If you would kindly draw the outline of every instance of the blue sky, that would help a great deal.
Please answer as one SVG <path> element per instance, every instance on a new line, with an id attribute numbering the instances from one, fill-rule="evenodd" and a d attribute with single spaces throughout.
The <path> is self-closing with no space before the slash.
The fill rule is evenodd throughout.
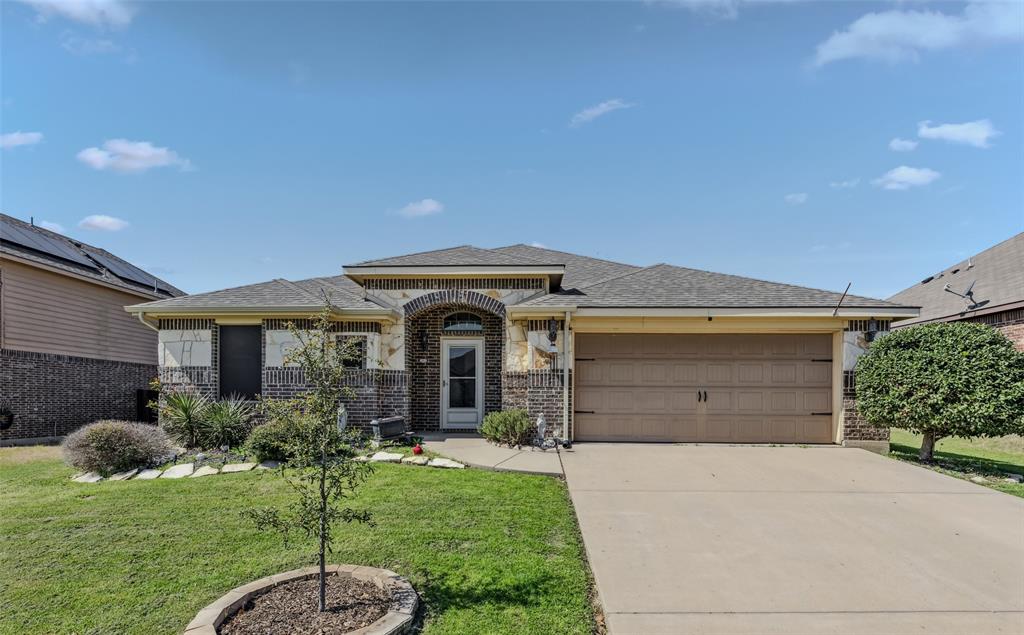
<path id="1" fill-rule="evenodd" d="M 269 279 L 334 275 L 348 262 L 467 243 L 486 247 L 521 242 L 641 264 L 661 262 L 813 286 L 884 297 L 1024 229 L 1024 16 L 1021 4 L 744 2 L 740 0 L 633 3 L 487 3 L 59 2 L 1 2 L 0 209 L 17 217 L 58 224 L 71 236 L 102 246 L 193 293 Z"/>

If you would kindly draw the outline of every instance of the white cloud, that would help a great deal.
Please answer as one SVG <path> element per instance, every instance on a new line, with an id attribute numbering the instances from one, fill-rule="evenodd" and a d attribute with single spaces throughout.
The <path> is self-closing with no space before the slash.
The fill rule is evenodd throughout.
<path id="1" fill-rule="evenodd" d="M 421 200 L 409 203 L 398 211 L 398 214 L 407 218 L 411 218 L 427 216 L 441 213 L 444 209 L 444 205 L 435 199 L 427 198 Z"/>
<path id="2" fill-rule="evenodd" d="M 83 38 L 66 31 L 61 37 L 61 47 L 73 54 L 82 56 L 89 55 L 111 54 L 118 53 L 122 50 L 120 45 L 108 39 Z"/>
<path id="3" fill-rule="evenodd" d="M 584 109 L 576 113 L 571 117 L 569 127 L 579 127 L 611 112 L 622 109 L 627 109 L 635 106 L 637 104 L 626 102 L 619 98 L 614 98 Z"/>
<path id="4" fill-rule="evenodd" d="M 130 23 L 136 12 L 134 7 L 121 0 L 21 0 L 34 8 L 40 21 L 45 21 L 55 16 L 98 27 L 123 27 Z"/>
<path id="5" fill-rule="evenodd" d="M 63 233 L 65 229 L 61 224 L 54 222 L 43 220 L 38 223 L 38 226 L 44 229 L 59 233 Z"/>
<path id="6" fill-rule="evenodd" d="M 129 223 L 122 219 L 107 215 L 91 215 L 82 219 L 78 224 L 79 228 L 90 230 L 109 231 L 118 231 L 127 227 Z"/>
<path id="7" fill-rule="evenodd" d="M 906 190 L 912 187 L 925 186 L 941 177 L 940 173 L 928 168 L 917 168 L 905 166 L 898 166 L 872 182 L 877 186 L 889 190 Z"/>
<path id="8" fill-rule="evenodd" d="M 793 193 L 785 195 L 784 198 L 785 202 L 792 205 L 800 205 L 806 203 L 809 197 L 808 193 L 800 192 L 802 193 Z"/>
<path id="9" fill-rule="evenodd" d="M 837 181 L 833 181 L 829 183 L 830 187 L 838 189 L 845 189 L 854 188 L 858 186 L 860 182 L 860 178 L 854 178 L 849 180 Z"/>
<path id="10" fill-rule="evenodd" d="M 41 142 L 43 138 L 43 134 L 39 132 L 26 132 L 16 131 L 18 132 L 7 133 L 0 135 L 0 148 L 7 149 L 27 145 L 33 145 Z"/>
<path id="11" fill-rule="evenodd" d="M 969 2 L 961 14 L 948 14 L 936 11 L 896 10 L 865 14 L 841 31 L 837 31 L 817 46 L 813 65 L 819 67 L 839 60 L 859 58 L 880 60 L 892 63 L 918 60 L 921 52 L 1024 40 L 1024 4 L 1017 2 Z"/>
<path id="12" fill-rule="evenodd" d="M 158 167 L 177 166 L 184 170 L 192 169 L 188 160 L 178 156 L 175 152 L 167 148 L 157 147 L 146 141 L 131 141 L 123 139 L 112 139 L 105 142 L 102 149 L 97 147 L 86 148 L 78 153 L 77 157 L 80 161 L 97 170 L 110 169 L 119 172 L 139 172 Z"/>
<path id="13" fill-rule="evenodd" d="M 898 152 L 906 152 L 913 151 L 918 146 L 918 142 L 897 137 L 892 139 L 889 143 L 888 146 L 890 150 Z"/>
<path id="14" fill-rule="evenodd" d="M 944 140 L 949 142 L 965 144 L 981 148 L 990 148 L 990 139 L 1001 134 L 987 118 L 980 120 L 958 124 L 940 124 L 932 127 L 930 121 L 920 122 L 918 128 L 918 136 L 922 138 Z"/>

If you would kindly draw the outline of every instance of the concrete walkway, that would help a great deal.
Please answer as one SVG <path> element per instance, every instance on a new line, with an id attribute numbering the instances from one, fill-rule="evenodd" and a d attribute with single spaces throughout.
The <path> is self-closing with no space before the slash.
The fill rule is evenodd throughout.
<path id="1" fill-rule="evenodd" d="M 756 633 L 875 634 L 933 633 L 954 634 L 1024 633 L 1024 500 L 862 450 L 834 448 L 695 446 L 620 444 L 578 444 L 561 459 L 611 634 L 752 634 Z"/>
<path id="2" fill-rule="evenodd" d="M 501 447 L 490 443 L 478 435 L 462 433 L 424 433 L 424 446 L 431 451 L 473 467 L 502 471 L 522 472 L 554 476 L 562 476 L 563 472 L 558 453 L 554 449 L 548 450 L 526 447 L 520 449 Z"/>

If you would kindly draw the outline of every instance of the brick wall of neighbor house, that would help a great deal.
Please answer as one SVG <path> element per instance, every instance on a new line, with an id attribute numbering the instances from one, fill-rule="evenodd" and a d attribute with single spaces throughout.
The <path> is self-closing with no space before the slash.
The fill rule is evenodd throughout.
<path id="1" fill-rule="evenodd" d="M 0 349 L 0 399 L 3 405 L 10 407 L 15 416 L 13 427 L 0 432 L 0 442 L 12 440 L 62 436 L 85 424 L 102 419 L 134 420 L 136 416 L 136 390 L 148 388 L 149 383 L 157 374 L 157 365 L 112 361 L 63 355 Z"/>
<path id="2" fill-rule="evenodd" d="M 443 332 L 443 318 L 454 311 L 468 311 L 480 316 L 483 324 L 484 352 L 484 413 L 500 410 L 502 406 L 502 364 L 504 333 L 504 318 L 467 305 L 457 304 L 444 304 L 427 308 L 405 319 L 405 367 L 409 375 L 409 403 L 411 427 L 416 430 L 436 430 L 440 428 L 441 375 L 440 361 L 441 337 L 480 337 L 480 332 Z M 423 344 L 421 334 L 425 334 L 425 348 Z"/>
<path id="3" fill-rule="evenodd" d="M 1016 309 L 972 318 L 970 321 L 985 323 L 998 329 L 1014 343 L 1016 349 L 1024 352 L 1024 309 Z"/>

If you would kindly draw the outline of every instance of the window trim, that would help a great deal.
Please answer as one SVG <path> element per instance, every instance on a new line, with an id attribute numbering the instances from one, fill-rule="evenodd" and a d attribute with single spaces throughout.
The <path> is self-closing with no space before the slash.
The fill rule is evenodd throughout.
<path id="1" fill-rule="evenodd" d="M 460 310 L 446 314 L 442 319 L 442 332 L 446 334 L 455 333 L 484 333 L 483 317 L 471 311 Z M 466 320 L 466 317 L 472 317 L 475 322 Z M 450 318 L 453 320 L 452 324 L 448 324 Z M 453 321 L 457 318 L 461 318 L 459 321 Z"/>

